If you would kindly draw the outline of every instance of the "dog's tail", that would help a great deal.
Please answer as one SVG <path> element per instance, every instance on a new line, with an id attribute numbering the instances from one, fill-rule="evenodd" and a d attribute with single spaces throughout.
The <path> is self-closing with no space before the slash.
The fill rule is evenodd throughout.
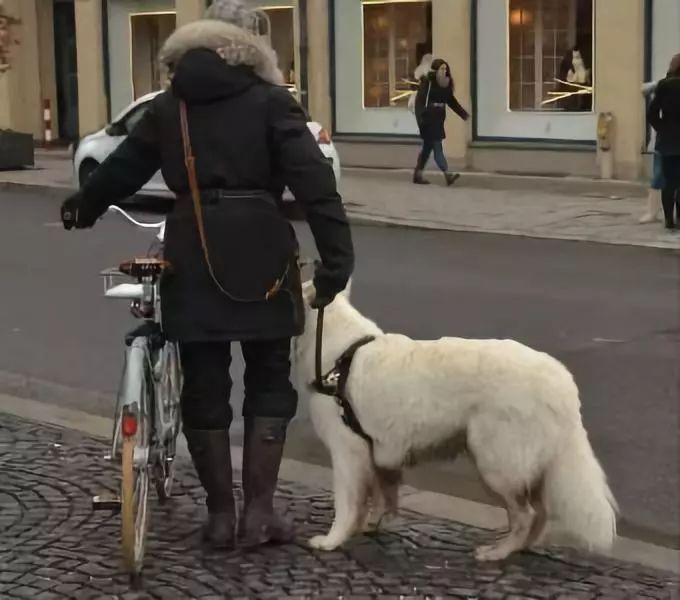
<path id="1" fill-rule="evenodd" d="M 612 547 L 616 534 L 617 505 L 607 483 L 605 474 L 594 454 L 584 428 L 579 424 L 549 467 L 545 475 L 542 497 L 548 516 L 556 520 L 561 529 L 591 550 L 606 551 Z"/>

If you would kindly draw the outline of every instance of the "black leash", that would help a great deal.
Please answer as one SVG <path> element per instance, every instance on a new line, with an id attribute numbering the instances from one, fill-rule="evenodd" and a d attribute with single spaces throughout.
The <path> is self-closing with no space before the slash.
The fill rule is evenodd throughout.
<path id="1" fill-rule="evenodd" d="M 323 374 L 321 361 L 322 357 L 323 343 L 323 317 L 324 311 L 323 307 L 319 309 L 316 319 L 316 344 L 314 360 L 315 366 L 315 370 L 314 387 L 316 391 L 327 396 L 336 396 L 338 389 L 337 380 L 334 380 L 332 372 L 327 375 Z"/>
<path id="2" fill-rule="evenodd" d="M 315 380 L 313 386 L 318 393 L 333 397 L 342 411 L 342 418 L 345 425 L 367 442 L 372 447 L 373 441 L 363 428 L 346 396 L 345 390 L 350 371 L 352 359 L 358 349 L 375 340 L 373 336 L 364 337 L 353 344 L 342 354 L 336 362 L 334 368 L 324 376 L 322 372 L 322 354 L 323 336 L 324 308 L 319 308 L 317 320 L 315 358 Z"/>

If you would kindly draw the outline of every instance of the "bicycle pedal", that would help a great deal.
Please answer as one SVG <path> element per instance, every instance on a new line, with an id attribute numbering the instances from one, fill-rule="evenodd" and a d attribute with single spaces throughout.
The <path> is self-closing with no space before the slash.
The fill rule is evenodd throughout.
<path id="1" fill-rule="evenodd" d="M 121 504 L 120 498 L 116 496 L 94 496 L 92 499 L 92 506 L 93 510 L 98 511 L 102 511 L 104 510 L 116 512 L 120 512 Z"/>

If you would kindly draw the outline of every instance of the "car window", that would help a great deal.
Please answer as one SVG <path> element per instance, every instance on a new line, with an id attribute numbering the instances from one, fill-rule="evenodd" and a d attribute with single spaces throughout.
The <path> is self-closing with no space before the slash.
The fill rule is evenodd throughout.
<path id="1" fill-rule="evenodd" d="M 127 131 L 129 134 L 140 121 L 149 107 L 149 103 L 145 101 L 145 103 L 138 106 L 134 109 L 127 115 L 124 117 L 123 122 Z"/>

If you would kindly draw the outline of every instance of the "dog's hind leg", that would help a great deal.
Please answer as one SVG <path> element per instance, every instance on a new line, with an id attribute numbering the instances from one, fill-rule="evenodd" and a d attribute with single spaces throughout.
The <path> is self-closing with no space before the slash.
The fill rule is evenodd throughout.
<path id="1" fill-rule="evenodd" d="M 379 529 L 385 518 L 395 515 L 398 509 L 398 494 L 400 485 L 402 480 L 402 474 L 401 470 L 382 469 L 376 466 L 374 475 L 371 486 L 371 509 L 364 525 L 364 531 L 374 531 Z"/>
<path id="2" fill-rule="evenodd" d="M 308 541 L 311 547 L 324 550 L 333 550 L 345 542 L 363 526 L 367 511 L 367 501 L 373 474 L 369 445 L 356 435 L 350 433 L 349 437 L 344 435 L 331 448 L 331 453 L 333 470 L 335 513 L 334 522 L 327 535 L 317 536 Z"/>
<path id="3" fill-rule="evenodd" d="M 542 497 L 541 488 L 544 482 L 541 480 L 539 484 L 535 486 L 530 498 L 530 501 L 536 512 L 536 514 L 527 542 L 527 547 L 541 546 L 545 541 L 548 519 L 547 511 L 543 502 Z"/>
<path id="4" fill-rule="evenodd" d="M 502 498 L 506 507 L 509 523 L 509 533 L 494 544 L 477 548 L 475 555 L 478 561 L 497 561 L 505 559 L 514 552 L 524 549 L 529 545 L 536 515 L 534 510 L 530 503 L 527 493 L 518 494 L 512 491 L 512 486 L 501 476 L 482 472 L 482 478 L 488 487 Z"/>

